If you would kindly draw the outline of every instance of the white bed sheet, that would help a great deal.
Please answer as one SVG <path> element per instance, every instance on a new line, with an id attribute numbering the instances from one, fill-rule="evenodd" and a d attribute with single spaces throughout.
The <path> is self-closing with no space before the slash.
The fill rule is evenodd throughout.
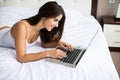
<path id="1" fill-rule="evenodd" d="M 77 47 L 81 47 L 85 48 L 96 31 L 98 28 L 99 30 L 96 36 L 78 64 L 76 68 L 67 67 L 63 65 L 47 62 L 46 59 L 39 60 L 34 62 L 22 63 L 24 64 L 19 63 L 16 58 L 16 54 L 14 49 L 0 47 L 0 80 L 119 80 L 119 78 L 116 70 L 114 65 L 105 39 L 100 26 L 93 16 L 86 17 L 81 15 L 76 11 L 72 10 L 69 9 L 68 11 L 66 8 L 65 12 L 66 10 L 67 21 L 66 19 L 64 34 L 62 38 L 63 40 L 68 42 L 72 44 L 73 46 Z M 0 26 L 9 25 L 11 26 L 16 22 L 23 18 L 26 18 L 32 15 L 36 14 L 37 10 L 35 9 L 23 8 L 25 9 L 18 7 L 3 7 L 5 8 L 0 8 Z M 29 48 L 27 51 L 30 52 L 37 52 L 46 50 L 51 48 L 44 49 L 37 44 L 33 45 L 35 46 Z"/>

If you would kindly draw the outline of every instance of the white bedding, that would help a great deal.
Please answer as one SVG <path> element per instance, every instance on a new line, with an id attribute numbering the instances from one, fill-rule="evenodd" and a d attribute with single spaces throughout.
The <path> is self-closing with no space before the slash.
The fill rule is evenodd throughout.
<path id="1" fill-rule="evenodd" d="M 100 29 L 99 30 L 96 36 L 78 64 L 76 68 L 67 67 L 63 65 L 47 62 L 46 59 L 39 60 L 34 62 L 22 63 L 24 64 L 19 63 L 16 58 L 16 54 L 14 49 L 0 47 L 0 80 L 119 80 L 119 78 L 116 70 L 111 57 L 106 41 L 102 32 L 101 26 L 98 23 L 94 18 L 93 16 L 86 17 L 80 14 L 73 10 L 67 9 L 65 9 L 66 14 L 67 18 L 65 25 L 64 33 L 62 39 L 63 40 L 68 42 L 72 44 L 73 46 L 78 47 L 86 48 L 87 45 L 92 37 L 96 31 L 96 30 Z M 39 10 L 35 9 L 24 8 L 16 7 L 3 7 L 1 8 L 0 9 L 0 27 L 6 25 L 12 26 L 13 24 L 21 19 L 26 18 L 32 15 L 37 14 L 35 13 Z M 36 44 L 35 45 L 27 50 L 29 52 L 37 52 L 45 50 L 48 50 L 46 49 L 45 49 Z"/>

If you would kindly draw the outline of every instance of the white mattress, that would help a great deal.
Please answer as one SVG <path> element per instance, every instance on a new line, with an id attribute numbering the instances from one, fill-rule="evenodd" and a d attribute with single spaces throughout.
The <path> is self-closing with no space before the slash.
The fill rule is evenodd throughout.
<path id="1" fill-rule="evenodd" d="M 79 47 L 86 48 L 86 47 L 89 43 L 95 32 L 99 29 L 99 30 L 96 36 L 87 50 L 78 64 L 76 68 L 67 67 L 63 65 L 47 62 L 46 59 L 39 60 L 34 62 L 22 63 L 24 64 L 19 63 L 16 58 L 16 54 L 14 49 L 0 47 L 0 80 L 119 80 L 119 78 L 116 70 L 111 57 L 106 41 L 102 32 L 101 26 L 98 23 L 93 16 L 87 16 L 87 17 L 82 15 L 78 12 L 74 10 L 69 9 L 65 9 L 66 14 L 67 18 L 65 25 L 64 34 L 62 38 L 62 40 L 63 40 L 70 43 L 75 47 Z M 16 22 L 23 18 L 26 18 L 37 13 L 37 9 L 33 9 L 16 7 L 3 7 L 1 8 L 0 9 L 0 27 L 4 25 L 9 25 L 11 26 Z M 52 48 L 48 48 L 46 49 L 41 47 L 36 44 L 35 45 L 27 50 L 29 52 L 37 52 L 46 50 Z"/>

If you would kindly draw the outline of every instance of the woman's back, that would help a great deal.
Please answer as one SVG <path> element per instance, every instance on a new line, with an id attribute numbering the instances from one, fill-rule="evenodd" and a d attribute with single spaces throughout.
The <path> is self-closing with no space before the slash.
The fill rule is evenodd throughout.
<path id="1" fill-rule="evenodd" d="M 1 30 L 0 31 L 0 35 L 1 33 L 0 38 L 0 46 L 5 47 L 15 48 L 14 41 L 13 37 L 11 35 L 11 31 L 10 33 L 11 28 L 5 28 Z"/>
<path id="2" fill-rule="evenodd" d="M 13 26 L 14 27 L 5 28 L 1 30 L 0 31 L 0 35 L 1 33 L 0 38 L 0 46 L 4 47 L 15 48 L 15 35 L 17 31 L 18 31 L 16 27 L 18 27 L 15 25 L 19 25 L 17 24 L 22 25 L 21 28 L 22 26 L 26 28 L 26 35 L 27 33 L 26 38 L 26 44 L 27 48 L 33 44 L 34 43 L 36 42 L 33 42 L 32 44 L 28 42 L 29 33 L 29 29 L 28 25 L 25 21 L 21 21 L 17 23 Z"/>

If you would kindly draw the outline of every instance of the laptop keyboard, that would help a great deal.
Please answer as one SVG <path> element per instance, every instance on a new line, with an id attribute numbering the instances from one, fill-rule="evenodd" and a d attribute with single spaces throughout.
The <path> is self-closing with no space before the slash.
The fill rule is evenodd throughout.
<path id="1" fill-rule="evenodd" d="M 78 56 L 81 55 L 81 51 L 83 51 L 79 49 L 75 49 L 71 52 L 67 52 L 66 55 L 67 53 L 67 57 L 60 60 L 62 62 L 73 64 L 75 64 L 73 63 L 77 60 L 75 59 L 78 59 Z"/>
<path id="2" fill-rule="evenodd" d="M 48 58 L 47 61 L 57 63 L 63 64 L 63 65 L 71 67 L 76 67 L 78 63 L 83 55 L 85 53 L 86 49 L 79 49 L 73 48 L 75 49 L 71 52 L 65 50 L 65 49 L 58 47 L 56 48 L 64 51 L 68 53 L 66 53 L 67 55 L 67 57 L 62 59 L 58 59 Z"/>

